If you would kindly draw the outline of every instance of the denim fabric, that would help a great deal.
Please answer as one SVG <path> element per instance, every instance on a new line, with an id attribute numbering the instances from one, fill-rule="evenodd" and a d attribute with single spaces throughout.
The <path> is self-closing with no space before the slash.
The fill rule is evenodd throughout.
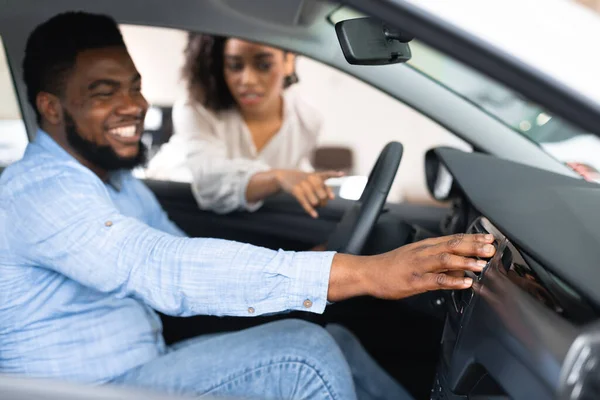
<path id="1" fill-rule="evenodd" d="M 288 319 L 237 332 L 202 336 L 173 345 L 166 354 L 115 379 L 112 383 L 179 394 L 247 399 L 366 400 L 403 400 L 412 397 L 371 359 L 359 342 L 349 331 L 338 325 L 329 325 L 326 329 L 304 321 Z"/>

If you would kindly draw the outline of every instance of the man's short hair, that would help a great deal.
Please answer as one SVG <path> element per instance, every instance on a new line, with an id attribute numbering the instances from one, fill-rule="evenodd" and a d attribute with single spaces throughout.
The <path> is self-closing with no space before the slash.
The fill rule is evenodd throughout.
<path id="1" fill-rule="evenodd" d="M 47 92 L 59 96 L 63 95 L 66 79 L 74 65 L 78 54 L 85 50 L 117 46 L 125 46 L 121 33 L 115 20 L 108 16 L 79 12 L 67 12 L 55 16 L 37 27 L 28 38 L 23 65 L 23 74 L 27 89 L 27 96 L 29 101 L 36 113 L 38 123 L 42 120 L 36 105 L 36 98 L 39 92 Z"/>

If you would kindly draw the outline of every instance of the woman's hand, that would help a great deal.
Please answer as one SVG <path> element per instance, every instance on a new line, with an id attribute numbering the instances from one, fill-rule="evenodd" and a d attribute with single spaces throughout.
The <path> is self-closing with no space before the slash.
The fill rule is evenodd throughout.
<path id="1" fill-rule="evenodd" d="M 325 206 L 329 200 L 334 199 L 334 194 L 330 187 L 325 184 L 325 180 L 331 178 L 344 176 L 342 172 L 334 171 L 330 171 L 310 173 L 294 170 L 275 170 L 274 174 L 280 189 L 293 195 L 298 201 L 307 213 L 314 218 L 319 217 L 316 208 Z"/>

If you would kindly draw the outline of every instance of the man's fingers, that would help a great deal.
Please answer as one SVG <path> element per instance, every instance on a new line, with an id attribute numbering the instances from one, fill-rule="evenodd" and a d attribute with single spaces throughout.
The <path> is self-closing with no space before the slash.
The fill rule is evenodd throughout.
<path id="1" fill-rule="evenodd" d="M 494 255 L 495 251 L 495 247 L 491 244 L 475 242 L 464 242 L 454 247 L 447 245 L 437 245 L 441 247 L 441 251 L 445 250 L 453 253 L 458 255 L 467 256 L 486 258 L 490 258 Z"/>
<path id="2" fill-rule="evenodd" d="M 318 214 L 315 209 L 314 209 L 306 198 L 303 191 L 298 187 L 291 192 L 303 208 L 311 217 L 316 218 L 318 217 Z"/>
<path id="3" fill-rule="evenodd" d="M 444 243 L 454 246 L 460 242 L 472 242 L 489 243 L 493 243 L 494 239 L 494 236 L 490 234 L 461 234 L 458 234 L 432 238 L 424 240 L 428 245 L 434 245 Z"/>
<path id="4" fill-rule="evenodd" d="M 473 283 L 473 279 L 466 277 L 457 277 L 442 273 L 431 273 L 423 276 L 422 278 L 425 290 L 438 290 L 442 289 L 447 290 L 459 290 L 469 288 Z"/>
<path id="5" fill-rule="evenodd" d="M 476 235 L 458 235 L 456 236 L 447 238 L 445 240 L 427 248 L 427 251 L 433 254 L 450 253 L 465 256 L 488 258 L 492 257 L 495 252 L 495 248 L 491 243 L 493 239 L 489 240 L 484 237 Z"/>
<path id="6" fill-rule="evenodd" d="M 446 252 L 442 252 L 430 256 L 429 264 L 432 269 L 430 270 L 439 272 L 446 271 L 465 271 L 481 272 L 484 267 L 486 266 L 487 262 L 483 260 L 477 260 L 473 258 L 465 257 Z"/>
<path id="7" fill-rule="evenodd" d="M 443 272 L 446 274 L 452 276 L 459 277 L 463 277 L 465 276 L 465 272 L 462 270 L 454 270 L 456 271 L 451 271 Z"/>

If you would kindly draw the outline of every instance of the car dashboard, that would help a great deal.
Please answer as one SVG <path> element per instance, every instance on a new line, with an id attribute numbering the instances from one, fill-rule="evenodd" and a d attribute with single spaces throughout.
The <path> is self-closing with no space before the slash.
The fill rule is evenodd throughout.
<path id="1" fill-rule="evenodd" d="M 589 288 L 600 288 L 599 274 L 583 277 L 587 268 L 594 266 L 584 264 L 600 247 L 565 249 L 567 243 L 558 236 L 581 235 L 580 216 L 569 215 L 574 223 L 562 224 L 555 214 L 573 210 L 563 199 L 548 206 L 547 190 L 579 190 L 583 196 L 596 195 L 596 188 L 582 181 L 485 155 L 438 147 L 427 154 L 425 167 L 428 185 L 433 197 L 450 203 L 446 217 L 442 220 L 440 228 L 443 234 L 468 233 L 490 233 L 494 235 L 496 252 L 480 274 L 469 273 L 474 280 L 473 288 L 461 291 L 444 292 L 444 301 L 447 312 L 441 345 L 441 354 L 431 399 L 545 399 L 556 398 L 575 399 L 600 398 L 599 378 L 600 330 L 597 322 L 598 289 L 590 294 Z M 567 269 L 560 262 L 562 256 L 574 250 L 593 254 L 578 254 Z M 581 277 L 587 280 L 586 285 L 581 285 Z M 582 224 L 589 235 L 588 225 Z"/>

